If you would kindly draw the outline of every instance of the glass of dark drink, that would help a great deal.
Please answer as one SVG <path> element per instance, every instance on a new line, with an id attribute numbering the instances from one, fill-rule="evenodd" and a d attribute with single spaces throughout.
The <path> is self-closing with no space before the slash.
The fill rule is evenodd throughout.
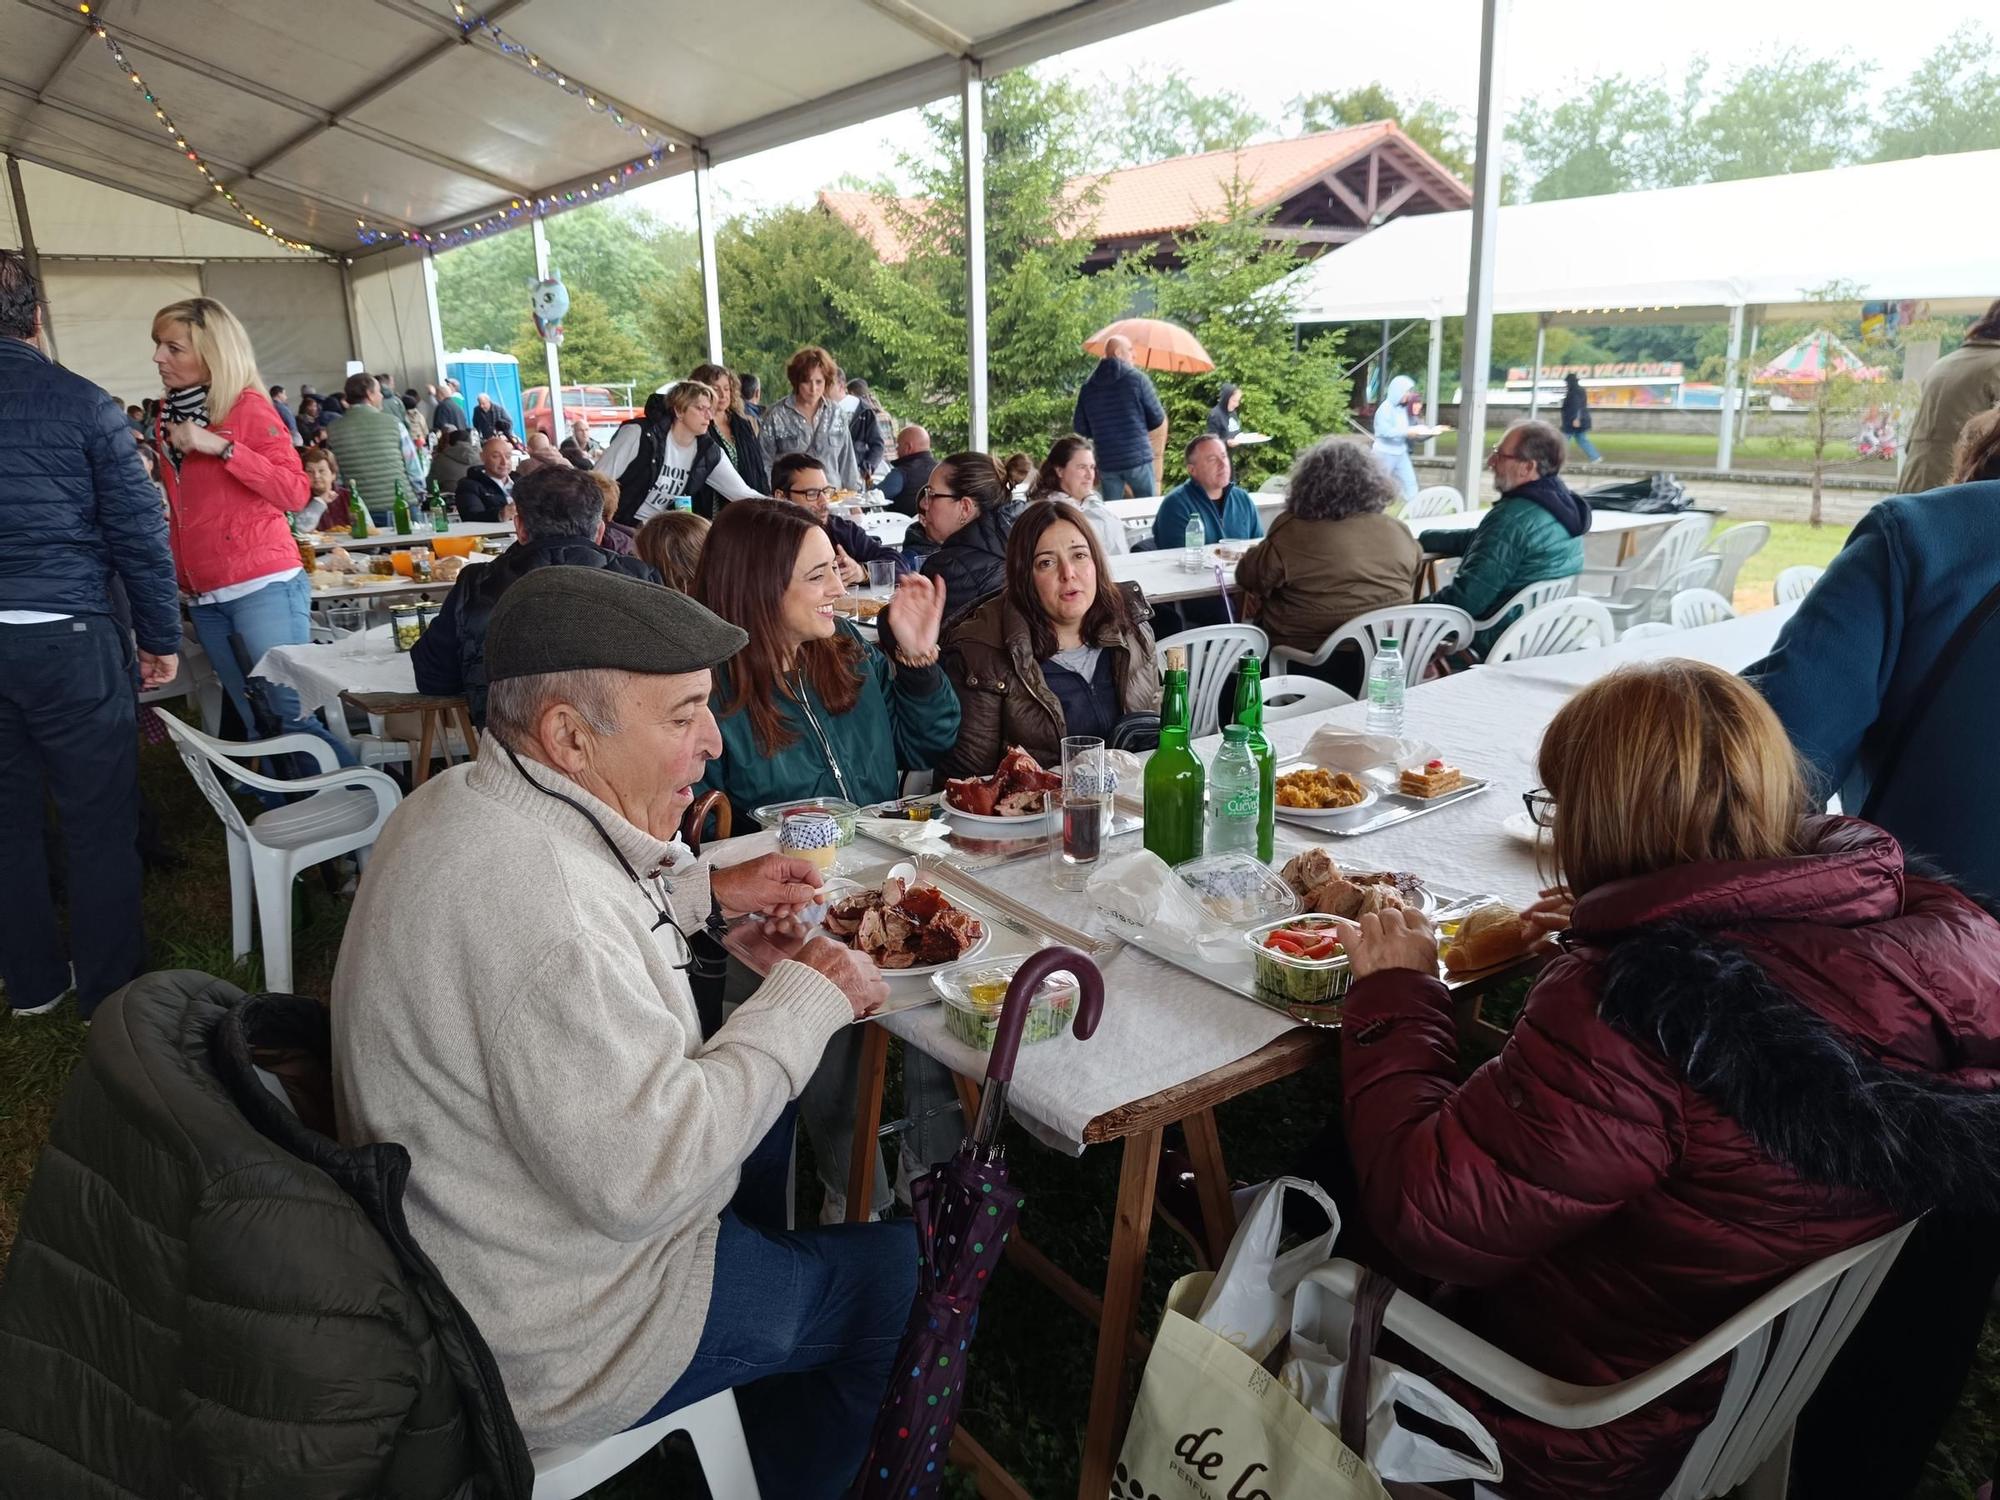
<path id="1" fill-rule="evenodd" d="M 1061 790 L 1047 793 L 1051 821 L 1058 827 L 1051 844 L 1052 880 L 1059 889 L 1082 890 L 1101 852 L 1110 821 L 1115 780 L 1102 738 L 1074 735 L 1062 741 Z"/>

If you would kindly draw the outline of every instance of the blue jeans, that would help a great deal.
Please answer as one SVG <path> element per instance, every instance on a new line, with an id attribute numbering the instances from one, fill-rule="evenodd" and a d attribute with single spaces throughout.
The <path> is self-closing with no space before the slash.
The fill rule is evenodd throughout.
<path id="1" fill-rule="evenodd" d="M 355 757 L 346 744 L 326 728 L 315 714 L 304 713 L 296 690 L 263 679 L 247 680 L 231 637 L 240 639 L 248 665 L 253 667 L 271 647 L 309 642 L 311 586 L 302 572 L 289 579 L 272 582 L 250 594 L 226 602 L 191 605 L 189 611 L 197 635 L 225 691 L 250 735 L 256 736 L 258 722 L 252 708 L 252 694 L 280 724 L 280 733 L 310 732 L 332 745 L 342 765 L 354 765 Z"/>
<path id="2" fill-rule="evenodd" d="M 1584 455 L 1592 462 L 1601 461 L 1601 455 L 1593 443 L 1587 430 L 1579 430 L 1568 434 L 1571 441 L 1575 442 Z"/>
<path id="3" fill-rule="evenodd" d="M 789 1231 L 782 1228 L 796 1105 L 788 1108 L 744 1164 L 737 1196 L 721 1216 L 710 1302 L 696 1353 L 685 1372 L 638 1425 L 730 1388 L 736 1396 L 761 1494 L 791 1500 L 835 1500 L 845 1495 L 868 1447 L 874 1422 L 916 1294 L 915 1226 L 907 1221 Z"/>
<path id="4" fill-rule="evenodd" d="M 1125 468 L 1099 468 L 1099 489 L 1106 501 L 1125 498 L 1127 490 L 1134 497 L 1150 497 L 1157 494 L 1153 465 L 1150 459 L 1138 465 Z"/>

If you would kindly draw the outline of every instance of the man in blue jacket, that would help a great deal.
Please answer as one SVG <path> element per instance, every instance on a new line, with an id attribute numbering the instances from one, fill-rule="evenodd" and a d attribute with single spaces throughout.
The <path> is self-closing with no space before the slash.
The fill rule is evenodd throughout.
<path id="1" fill-rule="evenodd" d="M 20 254 L 0 249 L 0 912 L 0 977 L 16 1016 L 52 1011 L 73 985 L 84 1017 L 144 966 L 133 634 L 140 685 L 160 687 L 177 675 L 180 617 L 163 497 L 144 472 L 125 414 L 105 391 L 51 361 L 40 349 L 39 290 Z M 63 830 L 73 964 L 65 959 L 49 879 L 44 836 L 45 798 L 52 798 Z M 132 632 L 118 622 L 113 578 L 122 584 Z"/>
<path id="2" fill-rule="evenodd" d="M 1183 457 L 1190 477 L 1163 499 L 1154 520 L 1154 539 L 1159 551 L 1174 551 L 1183 547 L 1189 518 L 1200 518 L 1207 544 L 1230 539 L 1251 539 L 1263 536 L 1263 525 L 1252 497 L 1233 481 L 1229 451 L 1222 438 L 1206 431 L 1189 443 Z"/>
<path id="3" fill-rule="evenodd" d="M 1167 439 L 1167 417 L 1149 378 L 1133 364 L 1133 345 L 1124 335 L 1115 335 L 1106 342 L 1106 353 L 1079 391 L 1073 415 L 1073 431 L 1093 441 L 1098 463 L 1100 492 L 1106 500 L 1158 494 L 1157 467 Z"/>

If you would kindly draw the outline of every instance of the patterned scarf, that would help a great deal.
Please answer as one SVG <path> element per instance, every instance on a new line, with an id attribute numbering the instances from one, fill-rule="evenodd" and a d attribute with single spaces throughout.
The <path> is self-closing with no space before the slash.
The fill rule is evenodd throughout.
<path id="1" fill-rule="evenodd" d="M 185 421 L 191 421 L 203 427 L 209 426 L 207 402 L 208 387 L 199 385 L 166 392 L 160 415 L 162 427 Z M 177 472 L 181 466 L 183 454 L 169 442 L 165 446 Z"/>

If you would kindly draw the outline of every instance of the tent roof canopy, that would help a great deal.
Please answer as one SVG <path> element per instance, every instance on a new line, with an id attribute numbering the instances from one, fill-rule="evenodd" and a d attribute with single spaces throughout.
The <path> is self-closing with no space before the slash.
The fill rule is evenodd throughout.
<path id="1" fill-rule="evenodd" d="M 1987 301 L 2000 295 L 2000 201 L 1975 186 L 2000 179 L 2000 149 L 1634 193 L 1505 206 L 1499 212 L 1493 311 L 1497 313 L 1547 313 L 1557 322 L 1700 321 L 1741 305 L 1788 311 L 1813 306 L 1813 290 L 1842 281 L 1860 298 Z M 1464 211 L 1398 219 L 1311 264 L 1299 276 L 1293 314 L 1300 323 L 1463 316 L 1470 254 L 1470 212 Z M 1914 233 L 1906 210 L 1914 205 L 1953 203 L 1949 227 Z"/>
<path id="2" fill-rule="evenodd" d="M 848 0 L 708 12 L 700 31 L 672 24 L 656 0 L 492 0 L 467 4 L 552 68 L 568 70 L 632 122 L 630 132 L 532 73 L 483 30 L 460 31 L 451 0 L 350 0 L 335 9 L 286 0 L 102 0 L 92 7 L 189 139 L 246 206 L 283 234 L 337 255 L 364 256 L 357 219 L 381 230 L 445 234 L 524 202 L 596 184 L 664 139 L 670 148 L 655 167 L 620 177 L 612 192 L 692 168 L 697 148 L 720 163 L 946 96 L 959 86 L 961 59 L 994 73 L 1206 7 L 1218 0 Z M 74 5 L 58 0 L 0 0 L 0 148 L 21 159 L 234 224 L 242 223 L 181 153 Z"/>

